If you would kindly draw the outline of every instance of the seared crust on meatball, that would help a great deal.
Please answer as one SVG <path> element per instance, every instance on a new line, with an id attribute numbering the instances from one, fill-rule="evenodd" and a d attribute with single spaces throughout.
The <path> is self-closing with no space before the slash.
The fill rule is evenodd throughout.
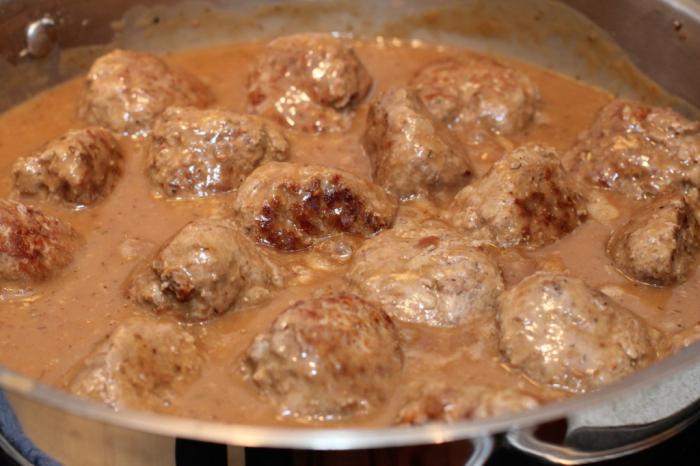
<path id="1" fill-rule="evenodd" d="M 499 301 L 498 319 L 500 334 L 500 347 L 508 363 L 522 371 L 537 382 L 573 392 L 584 392 L 621 378 L 652 362 L 656 356 L 654 332 L 642 320 L 601 292 L 591 288 L 578 278 L 547 272 L 537 272 L 502 294 Z"/>
<path id="2" fill-rule="evenodd" d="M 514 150 L 495 163 L 487 175 L 461 190 L 456 196 L 447 214 L 454 225 L 472 236 L 474 240 L 493 244 L 500 247 L 524 246 L 530 248 L 535 248 L 551 243 L 572 231 L 588 217 L 584 199 L 575 189 L 571 180 L 562 167 L 556 152 L 551 148 L 529 143 Z"/>
<path id="3" fill-rule="evenodd" d="M 494 317 L 498 297 L 504 287 L 502 276 L 496 260 L 485 252 L 470 246 L 467 240 L 448 227 L 430 229 L 409 230 L 395 229 L 386 231 L 367 241 L 355 254 L 348 278 L 353 288 L 367 300 L 377 303 L 394 319 L 438 327 L 448 327 L 463 324 L 476 316 Z"/>
<path id="4" fill-rule="evenodd" d="M 136 317 L 125 321 L 110 334 L 85 360 L 69 385 L 70 391 L 79 396 L 101 401 L 116 409 L 128 407 L 133 408 L 147 407 L 151 408 L 166 407 L 170 402 L 178 390 L 190 383 L 199 375 L 204 359 L 197 347 L 196 339 L 176 323 Z"/>
<path id="5" fill-rule="evenodd" d="M 152 132 L 148 155 L 148 173 L 153 183 L 167 196 L 182 197 L 201 197 L 235 189 L 258 165 L 271 160 L 281 161 L 289 158 L 289 144 L 283 132 L 272 123 L 256 116 L 244 115 L 222 110 L 203 110 L 194 108 L 170 107 L 157 119 Z"/>
<path id="6" fill-rule="evenodd" d="M 128 295 L 133 300 L 151 307 L 156 311 L 171 311 L 186 320 L 204 320 L 240 306 L 259 302 L 269 295 L 271 289 L 279 287 L 282 283 L 282 277 L 279 270 L 255 244 L 243 235 L 232 221 L 224 219 L 203 219 L 189 223 L 167 242 L 156 255 L 134 274 L 129 284 Z"/>
<path id="7" fill-rule="evenodd" d="M 675 192 L 661 197 L 632 216 L 631 220 L 614 232 L 607 245 L 607 252 L 614 265 L 628 277 L 647 284 L 661 286 L 674 284 L 684 280 L 693 266 L 700 243 L 700 227 L 692 206 L 683 194 Z"/>
<path id="8" fill-rule="evenodd" d="M 650 199 L 671 186 L 681 186 L 687 182 L 700 187 L 700 122 L 690 121 L 668 108 L 650 107 L 638 102 L 619 100 L 614 100 L 603 108 L 591 128 L 581 134 L 577 143 L 566 156 L 567 167 L 579 178 L 598 187 L 615 191 L 633 199 Z"/>
<path id="9" fill-rule="evenodd" d="M 470 131 L 479 130 L 507 135 L 523 129 L 532 121 L 540 98 L 538 89 L 526 75 L 512 68 L 487 57 L 475 55 L 458 59 L 447 58 L 436 61 L 426 66 L 415 75 L 410 84 L 416 90 L 419 97 L 433 115 L 451 128 Z"/>
<path id="10" fill-rule="evenodd" d="M 41 196 L 77 205 L 89 205 L 110 192 L 121 173 L 123 155 L 118 142 L 110 131 L 96 126 L 83 129 L 70 131 L 58 138 L 51 141 L 34 154 L 19 158 L 15 163 L 12 170 L 15 188 L 20 194 Z"/>
<path id="11" fill-rule="evenodd" d="M 133 135 L 143 135 L 148 133 L 155 118 L 170 106 L 184 106 L 205 107 L 213 101 L 213 95 L 197 78 L 183 71 L 172 69 L 160 58 L 150 54 L 123 50 L 116 50 L 97 59 L 87 74 L 79 111 L 79 117 L 87 122 L 106 127 L 118 133 Z"/>
<path id="12" fill-rule="evenodd" d="M 408 198 L 418 195 L 426 195 L 463 187 L 469 181 L 472 170 L 466 151 L 443 126 L 429 114 L 423 105 L 412 92 L 404 88 L 397 88 L 385 92 L 370 106 L 363 143 L 372 164 L 374 180 L 390 192 L 400 198 Z"/>
<path id="13" fill-rule="evenodd" d="M 365 414 L 380 406 L 385 402 L 402 367 L 403 357 L 398 334 L 389 316 L 379 308 L 351 294 L 327 294 L 320 297 L 302 300 L 288 308 L 273 322 L 268 330 L 255 338 L 244 354 L 242 362 L 244 377 L 256 385 L 263 395 L 279 406 L 280 414 L 309 420 L 335 420 Z"/>
<path id="14" fill-rule="evenodd" d="M 45 214 L 39 209 L 9 200 L 0 200 L 0 280 L 10 282 L 20 282 L 37 281 L 45 279 L 71 262 L 75 251 L 80 243 L 79 236 L 68 224 L 55 217 Z"/>
<path id="15" fill-rule="evenodd" d="M 410 399 L 403 405 L 397 417 L 396 422 L 402 424 L 422 424 L 433 421 L 444 421 L 451 422 L 470 419 L 479 419 L 516 413 L 522 411 L 536 408 L 541 404 L 540 400 L 516 388 L 504 388 L 481 385 L 469 385 L 457 387 L 451 387 L 441 383 L 434 383 L 418 387 L 414 390 Z"/>
<path id="16" fill-rule="evenodd" d="M 257 242 L 285 251 L 300 250 L 334 234 L 345 233 L 368 237 L 392 225 L 397 207 L 397 200 L 386 193 L 381 187 L 347 172 L 316 165 L 305 165 L 281 162 L 271 162 L 258 167 L 240 186 L 234 205 L 240 223 L 245 232 Z"/>
<path id="17" fill-rule="evenodd" d="M 284 125 L 306 132 L 315 133 L 345 131 L 352 125 L 353 109 L 368 94 L 371 84 L 371 78 L 347 41 L 327 34 L 298 34 L 275 39 L 270 42 L 253 67 L 248 78 L 248 97 L 249 111 L 263 115 Z"/>

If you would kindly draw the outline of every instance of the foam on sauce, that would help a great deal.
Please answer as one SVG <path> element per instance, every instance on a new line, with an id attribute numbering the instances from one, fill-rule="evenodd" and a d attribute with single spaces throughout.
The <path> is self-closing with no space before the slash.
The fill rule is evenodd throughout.
<path id="1" fill-rule="evenodd" d="M 225 210 L 232 200 L 231 194 L 194 201 L 176 201 L 156 198 L 144 173 L 144 143 L 124 139 L 127 157 L 124 175 L 110 196 L 89 209 L 74 211 L 49 203 L 33 202 L 71 223 L 87 240 L 72 264 L 56 278 L 35 288 L 32 295 L 23 300 L 0 299 L 0 361 L 9 368 L 53 386 L 64 388 L 75 366 L 126 317 L 147 312 L 124 297 L 123 284 L 140 258 L 149 255 L 188 221 Z M 343 266 L 298 277 L 299 285 L 283 290 L 264 306 L 228 313 L 207 323 L 190 326 L 201 337 L 209 361 L 201 377 L 162 411 L 202 419 L 266 425 L 295 422 L 277 417 L 275 408 L 259 396 L 253 386 L 241 379 L 238 369 L 239 353 L 289 304 L 322 288 L 337 289 L 342 286 Z M 509 286 L 538 268 L 566 269 L 595 286 L 602 287 L 660 331 L 670 334 L 696 324 L 700 318 L 696 303 L 700 300 L 700 273 L 697 269 L 687 282 L 674 288 L 659 289 L 631 283 L 614 270 L 604 254 L 604 244 L 612 228 L 627 219 L 633 203 L 601 193 L 602 201 L 611 203 L 620 214 L 615 218 L 606 218 L 603 222 L 592 219 L 559 242 L 535 252 L 507 251 L 499 256 Z M 391 424 L 412 383 L 439 380 L 458 385 L 470 383 L 515 386 L 544 399 L 555 399 L 566 395 L 534 385 L 502 365 L 496 346 L 492 322 L 460 329 L 435 329 L 400 323 L 406 353 L 405 370 L 392 399 L 380 413 L 350 422 L 356 425 L 384 425 Z M 380 41 L 357 43 L 357 53 L 374 78 L 373 92 L 360 108 L 349 133 L 318 136 L 290 132 L 294 150 L 293 161 L 315 163 L 341 168 L 369 178 L 371 168 L 359 142 L 369 101 L 387 87 L 406 83 L 417 69 L 440 56 L 463 54 L 467 51 L 442 47 L 393 45 Z M 511 61 L 532 78 L 542 92 L 542 119 L 523 133 L 472 156 L 481 174 L 509 147 L 529 141 L 546 143 L 563 152 L 572 144 L 579 132 L 589 126 L 598 110 L 613 97 L 609 93 L 532 65 Z M 75 116 L 82 81 L 78 78 L 45 92 L 0 116 L 0 187 L 0 197 L 11 195 L 10 167 L 17 157 L 31 152 L 71 128 L 84 126 Z M 236 44 L 175 53 L 165 59 L 200 76 L 213 89 L 219 107 L 244 113 L 246 73 L 261 44 Z M 285 258 L 288 267 L 299 267 L 313 257 L 313 253 L 299 253 Z"/>

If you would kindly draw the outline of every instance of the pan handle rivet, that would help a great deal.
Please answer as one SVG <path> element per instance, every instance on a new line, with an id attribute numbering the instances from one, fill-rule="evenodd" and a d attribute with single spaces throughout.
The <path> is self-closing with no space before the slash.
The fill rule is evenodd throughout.
<path id="1" fill-rule="evenodd" d="M 21 55 L 27 55 L 36 58 L 40 58 L 49 54 L 57 40 L 57 34 L 55 21 L 51 18 L 45 16 L 44 18 L 34 21 L 27 25 L 26 30 L 26 48 Z"/>

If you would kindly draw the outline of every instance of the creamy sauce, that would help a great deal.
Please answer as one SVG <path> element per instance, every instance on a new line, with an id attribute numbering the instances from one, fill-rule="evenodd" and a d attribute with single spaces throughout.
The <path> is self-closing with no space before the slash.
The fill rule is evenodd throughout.
<path id="1" fill-rule="evenodd" d="M 125 299 L 123 285 L 134 267 L 188 221 L 227 209 L 233 194 L 194 201 L 174 201 L 156 197 L 144 173 L 144 143 L 125 139 L 126 163 L 124 174 L 112 193 L 93 207 L 76 212 L 55 204 L 30 201 L 71 223 L 86 239 L 72 264 L 54 279 L 35 287 L 32 294 L 21 301 L 4 296 L 0 299 L 0 362 L 10 368 L 52 386 L 64 388 L 77 365 L 119 322 L 132 315 L 150 312 Z M 340 289 L 345 266 L 341 265 L 297 278 L 299 284 L 279 292 L 267 305 L 228 313 L 209 322 L 189 326 L 201 338 L 208 361 L 201 377 L 176 397 L 163 411 L 195 418 L 253 424 L 293 423 L 277 416 L 275 407 L 257 395 L 255 388 L 241 378 L 238 368 L 241 351 L 289 304 L 321 288 Z M 700 271 L 696 270 L 686 283 L 665 290 L 634 284 L 614 270 L 605 255 L 604 244 L 613 228 L 628 218 L 632 203 L 606 193 L 599 195 L 619 211 L 617 218 L 600 221 L 592 219 L 559 242 L 535 252 L 507 251 L 499 256 L 509 286 L 538 268 L 568 270 L 594 286 L 601 287 L 666 335 L 699 323 Z M 472 383 L 518 387 L 543 399 L 555 399 L 566 395 L 536 385 L 504 367 L 496 346 L 493 324 L 456 329 L 436 329 L 400 323 L 406 355 L 404 372 L 390 403 L 374 415 L 351 421 L 356 425 L 390 425 L 413 383 L 439 380 L 458 385 Z M 357 53 L 375 80 L 371 96 L 360 106 L 351 131 L 344 134 L 308 135 L 290 132 L 294 153 L 292 160 L 338 167 L 369 178 L 371 168 L 359 142 L 369 101 L 385 88 L 406 83 L 418 68 L 443 55 L 458 55 L 465 50 L 428 46 L 387 45 L 379 41 L 357 44 Z M 529 141 L 544 142 L 563 152 L 573 143 L 579 132 L 590 125 L 598 109 L 612 98 L 612 94 L 537 67 L 515 61 L 511 64 L 529 74 L 542 93 L 541 115 L 526 131 L 472 156 L 480 175 L 508 148 Z M 75 118 L 82 81 L 78 78 L 51 89 L 0 116 L 0 196 L 11 197 L 10 167 L 17 157 L 30 153 L 67 130 L 85 125 Z M 167 55 L 167 61 L 197 74 L 211 87 L 221 108 L 245 112 L 245 77 L 254 57 L 260 52 L 260 44 L 235 44 Z M 299 267 L 313 258 L 313 253 L 299 253 L 282 258 L 288 267 Z M 136 254 L 123 254 L 126 247 L 136 248 Z"/>

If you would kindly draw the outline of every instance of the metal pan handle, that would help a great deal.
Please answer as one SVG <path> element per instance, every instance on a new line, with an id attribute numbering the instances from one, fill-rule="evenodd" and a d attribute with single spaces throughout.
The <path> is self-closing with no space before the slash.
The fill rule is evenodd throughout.
<path id="1" fill-rule="evenodd" d="M 521 451 L 551 462 L 561 464 L 583 464 L 616 458 L 640 451 L 655 445 L 679 432 L 700 417 L 700 362 L 686 370 L 663 379 L 653 385 L 622 399 L 617 399 L 571 415 L 567 419 L 567 431 L 563 443 L 559 445 L 541 439 L 536 436 L 537 426 L 513 431 L 506 434 L 507 442 Z"/>
<path id="2" fill-rule="evenodd" d="M 692 423 L 697 416 L 693 419 L 689 419 L 685 422 L 676 425 L 672 428 L 641 440 L 632 442 L 622 446 L 595 451 L 584 450 L 577 447 L 562 445 L 557 445 L 537 438 L 535 434 L 536 428 L 521 429 L 507 433 L 506 438 L 510 445 L 525 453 L 556 464 L 574 465 L 591 463 L 623 457 L 649 448 L 671 437 Z"/>

